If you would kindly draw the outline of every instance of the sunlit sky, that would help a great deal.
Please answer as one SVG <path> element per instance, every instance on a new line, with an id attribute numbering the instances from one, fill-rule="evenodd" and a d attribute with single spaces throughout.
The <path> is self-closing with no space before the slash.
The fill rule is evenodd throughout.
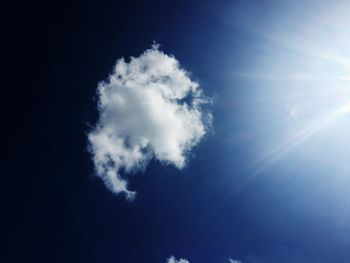
<path id="1" fill-rule="evenodd" d="M 264 147 L 267 152 L 262 167 L 281 158 L 294 148 L 304 152 L 304 159 L 312 164 L 319 163 L 321 167 L 324 163 L 329 163 L 334 166 L 334 173 L 347 177 L 350 166 L 348 160 L 350 144 L 347 138 L 349 133 L 350 77 L 350 53 L 349 48 L 350 32 L 347 26 L 350 22 L 348 16 L 349 4 L 345 1 L 337 1 L 332 4 L 320 1 L 311 1 L 307 3 L 279 3 L 262 15 L 266 18 L 262 21 L 246 10 L 241 13 L 243 18 L 243 27 L 261 41 L 253 43 L 255 61 L 242 70 L 232 71 L 233 76 L 253 80 L 260 85 L 254 84 L 258 91 L 258 95 L 263 102 L 254 106 L 263 108 L 271 114 L 266 125 L 271 128 L 270 132 L 271 138 Z M 259 8 L 249 5 L 248 9 L 259 16 Z"/>

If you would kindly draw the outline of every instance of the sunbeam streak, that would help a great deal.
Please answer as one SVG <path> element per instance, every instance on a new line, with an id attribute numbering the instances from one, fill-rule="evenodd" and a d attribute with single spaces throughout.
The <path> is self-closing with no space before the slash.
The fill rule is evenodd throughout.
<path id="1" fill-rule="evenodd" d="M 349 176 L 350 164 L 346 156 L 349 152 L 350 144 L 349 135 L 350 124 L 349 120 L 350 110 L 350 47 L 350 19 L 348 15 L 350 11 L 350 2 L 340 1 L 331 6 L 319 4 L 303 10 L 301 6 L 295 5 L 295 10 L 290 11 L 288 17 L 282 18 L 276 15 L 262 25 L 250 21 L 250 27 L 252 31 L 264 44 L 259 43 L 256 48 L 259 52 L 255 64 L 248 70 L 232 72 L 232 76 L 255 82 L 256 87 L 260 86 L 258 94 L 265 103 L 257 106 L 263 111 L 271 113 L 267 123 L 261 125 L 270 131 L 259 156 L 248 169 L 248 175 L 235 189 L 239 189 L 278 161 L 297 149 L 304 153 L 306 159 L 307 153 L 313 152 L 312 163 L 329 164 L 333 167 L 344 167 L 342 176 Z M 281 125 L 282 121 L 276 117 L 287 119 L 286 124 Z M 284 117 L 280 112 L 285 109 Z"/>
<path id="2" fill-rule="evenodd" d="M 262 157 L 250 167 L 249 176 L 245 178 L 242 182 L 235 187 L 235 191 L 239 190 L 270 166 L 281 158 L 283 158 L 288 152 L 294 148 L 299 146 L 306 140 L 311 137 L 315 135 L 323 129 L 329 128 L 334 122 L 339 120 L 346 115 L 350 114 L 350 101 L 348 103 L 337 108 L 315 119 L 311 122 L 305 127 L 297 132 L 291 137 L 290 137 L 276 147 L 269 150 L 267 154 Z"/>

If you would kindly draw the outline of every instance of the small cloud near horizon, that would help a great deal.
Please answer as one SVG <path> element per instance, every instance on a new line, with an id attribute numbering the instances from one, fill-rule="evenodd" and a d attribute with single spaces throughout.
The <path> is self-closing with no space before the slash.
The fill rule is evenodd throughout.
<path id="1" fill-rule="evenodd" d="M 242 261 L 230 258 L 229 261 L 231 263 L 242 263 Z"/>
<path id="2" fill-rule="evenodd" d="M 186 259 L 180 258 L 182 259 L 177 260 L 174 256 L 170 256 L 167 260 L 166 263 L 188 263 L 190 262 Z"/>

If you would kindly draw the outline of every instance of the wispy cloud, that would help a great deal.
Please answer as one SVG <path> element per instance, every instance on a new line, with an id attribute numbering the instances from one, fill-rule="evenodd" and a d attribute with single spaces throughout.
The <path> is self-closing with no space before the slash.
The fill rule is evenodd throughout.
<path id="1" fill-rule="evenodd" d="M 232 263 L 242 263 L 242 261 L 234 259 L 231 259 L 230 257 L 229 262 Z"/>
<path id="2" fill-rule="evenodd" d="M 166 263 L 189 263 L 189 261 L 185 259 L 182 259 L 176 260 L 176 258 L 172 256 L 171 256 L 167 259 Z"/>
<path id="3" fill-rule="evenodd" d="M 171 164 L 180 169 L 186 164 L 187 154 L 204 136 L 211 121 L 211 114 L 203 112 L 201 106 L 209 101 L 202 94 L 198 84 L 190 79 L 188 74 L 174 57 L 163 53 L 157 45 L 153 46 L 138 57 L 132 57 L 128 63 L 123 58 L 118 60 L 114 70 L 107 80 L 99 83 L 98 88 L 98 101 L 99 119 L 95 127 L 88 133 L 89 147 L 97 174 L 109 189 L 115 193 L 125 193 L 128 199 L 134 199 L 135 191 L 128 190 L 127 174 L 145 168 L 151 159 L 154 158 L 166 164 Z"/>

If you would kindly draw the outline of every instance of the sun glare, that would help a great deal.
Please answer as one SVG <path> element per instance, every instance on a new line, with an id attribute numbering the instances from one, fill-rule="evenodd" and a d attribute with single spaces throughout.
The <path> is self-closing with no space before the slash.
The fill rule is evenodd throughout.
<path id="1" fill-rule="evenodd" d="M 332 162 L 336 165 L 345 166 L 350 170 L 350 162 L 347 162 L 344 152 L 350 154 L 350 135 L 346 131 L 350 130 L 350 22 L 350 3 L 344 1 L 332 6 L 320 5 L 302 9 L 296 7 L 292 15 L 285 18 L 281 16 L 272 18 L 264 25 L 253 24 L 255 34 L 258 34 L 263 43 L 264 48 L 258 56 L 257 62 L 250 71 L 240 72 L 237 76 L 256 80 L 257 85 L 262 84 L 261 93 L 268 100 L 277 99 L 270 94 L 282 94 L 278 99 L 278 103 L 271 101 L 266 105 L 272 105 L 269 113 L 284 110 L 289 126 L 283 140 L 275 141 L 269 145 L 265 145 L 265 152 L 254 166 L 253 177 L 296 148 L 302 148 L 304 152 L 324 152 L 329 153 L 318 159 L 319 163 Z M 276 125 L 276 130 L 271 132 L 273 138 L 276 133 L 282 134 L 281 125 Z M 332 147 L 325 148 L 330 140 Z M 271 118 L 271 123 L 280 121 Z"/>

